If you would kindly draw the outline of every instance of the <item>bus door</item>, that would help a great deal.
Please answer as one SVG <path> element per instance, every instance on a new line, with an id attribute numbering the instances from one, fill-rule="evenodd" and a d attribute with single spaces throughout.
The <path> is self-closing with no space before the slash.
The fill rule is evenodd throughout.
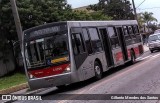
<path id="1" fill-rule="evenodd" d="M 101 35 L 104 48 L 106 58 L 108 66 L 108 67 L 112 67 L 114 64 L 113 56 L 111 55 L 113 55 L 112 52 L 111 44 L 109 38 L 107 31 L 107 29 L 105 28 L 99 28 L 100 35 Z"/>
<path id="2" fill-rule="evenodd" d="M 124 61 L 128 60 L 128 54 L 125 40 L 124 36 L 123 29 L 122 27 L 116 27 L 116 29 L 119 40 L 121 47 L 123 55 Z"/>
<path id="3" fill-rule="evenodd" d="M 78 69 L 81 67 L 88 55 L 85 49 L 85 48 L 82 32 L 82 28 L 71 28 L 72 38 L 72 44 L 74 53 L 74 57 L 77 70 Z"/>
<path id="4" fill-rule="evenodd" d="M 80 81 L 88 79 L 91 77 L 93 77 L 95 73 L 94 74 L 93 65 L 93 59 L 89 57 L 92 57 L 88 55 L 93 53 L 91 44 L 90 39 L 88 34 L 87 29 L 83 28 L 73 28 L 71 29 L 72 33 L 72 43 L 74 54 L 74 56 L 76 68 L 79 72 L 78 71 L 79 75 L 78 74 Z"/>

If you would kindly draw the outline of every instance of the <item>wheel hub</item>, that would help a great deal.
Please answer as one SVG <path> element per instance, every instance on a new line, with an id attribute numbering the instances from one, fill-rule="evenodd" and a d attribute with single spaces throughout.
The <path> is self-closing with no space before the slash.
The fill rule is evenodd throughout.
<path id="1" fill-rule="evenodd" d="M 95 69 L 96 72 L 99 76 L 101 74 L 101 70 L 99 66 L 96 66 Z"/>

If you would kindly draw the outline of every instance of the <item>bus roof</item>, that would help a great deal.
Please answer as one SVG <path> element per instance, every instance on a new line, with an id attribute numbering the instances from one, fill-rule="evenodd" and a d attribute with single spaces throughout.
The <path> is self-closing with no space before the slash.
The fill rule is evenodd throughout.
<path id="1" fill-rule="evenodd" d="M 136 20 L 119 20 L 115 21 L 67 21 L 67 22 L 70 27 L 74 26 L 72 27 L 77 26 L 108 26 L 123 25 L 137 25 L 138 24 Z"/>
<path id="2" fill-rule="evenodd" d="M 74 27 L 89 26 L 114 26 L 118 25 L 116 26 L 120 25 L 118 26 L 123 25 L 136 25 L 138 24 L 136 20 L 116 20 L 114 21 L 69 21 L 55 22 L 45 24 L 38 26 L 33 27 L 24 31 L 24 33 L 33 31 L 41 29 L 55 26 L 60 25 L 64 25 L 64 24 L 68 26 L 69 27 Z"/>

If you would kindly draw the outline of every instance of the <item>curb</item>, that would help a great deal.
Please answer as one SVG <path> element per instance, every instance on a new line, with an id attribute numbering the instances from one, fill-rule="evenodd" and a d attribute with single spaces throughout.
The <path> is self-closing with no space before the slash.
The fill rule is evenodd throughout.
<path id="1" fill-rule="evenodd" d="M 0 94 L 8 94 L 19 91 L 24 89 L 29 88 L 28 83 L 24 83 L 16 86 L 11 87 L 7 89 L 0 90 Z"/>

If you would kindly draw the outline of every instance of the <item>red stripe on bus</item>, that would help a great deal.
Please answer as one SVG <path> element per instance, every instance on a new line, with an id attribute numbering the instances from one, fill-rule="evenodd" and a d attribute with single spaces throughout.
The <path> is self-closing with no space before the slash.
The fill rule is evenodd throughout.
<path id="1" fill-rule="evenodd" d="M 130 51 L 132 50 L 128 49 L 127 52 L 128 50 L 128 57 L 131 57 L 131 52 Z"/>
<path id="2" fill-rule="evenodd" d="M 46 68 L 39 70 L 33 70 L 29 71 L 29 74 L 32 74 L 34 77 L 39 78 L 49 76 L 60 74 L 64 72 L 65 70 L 69 65 L 70 64 L 63 64 L 63 65 L 51 67 Z"/>
<path id="3" fill-rule="evenodd" d="M 140 54 L 139 49 L 139 47 L 135 47 L 134 50 L 135 54 L 138 55 Z"/>
<path id="4" fill-rule="evenodd" d="M 115 58 L 116 56 L 116 61 L 122 61 L 123 59 L 123 53 L 121 52 L 116 53 L 116 54 Z M 139 47 L 135 47 L 134 49 L 133 47 L 135 54 L 136 55 L 140 55 Z M 131 57 L 130 50 L 132 49 L 128 49 L 127 51 L 128 53 L 128 57 Z"/>
<path id="5" fill-rule="evenodd" d="M 117 54 L 116 52 L 116 61 L 122 61 L 123 60 L 123 56 L 122 52 L 118 52 Z"/>

